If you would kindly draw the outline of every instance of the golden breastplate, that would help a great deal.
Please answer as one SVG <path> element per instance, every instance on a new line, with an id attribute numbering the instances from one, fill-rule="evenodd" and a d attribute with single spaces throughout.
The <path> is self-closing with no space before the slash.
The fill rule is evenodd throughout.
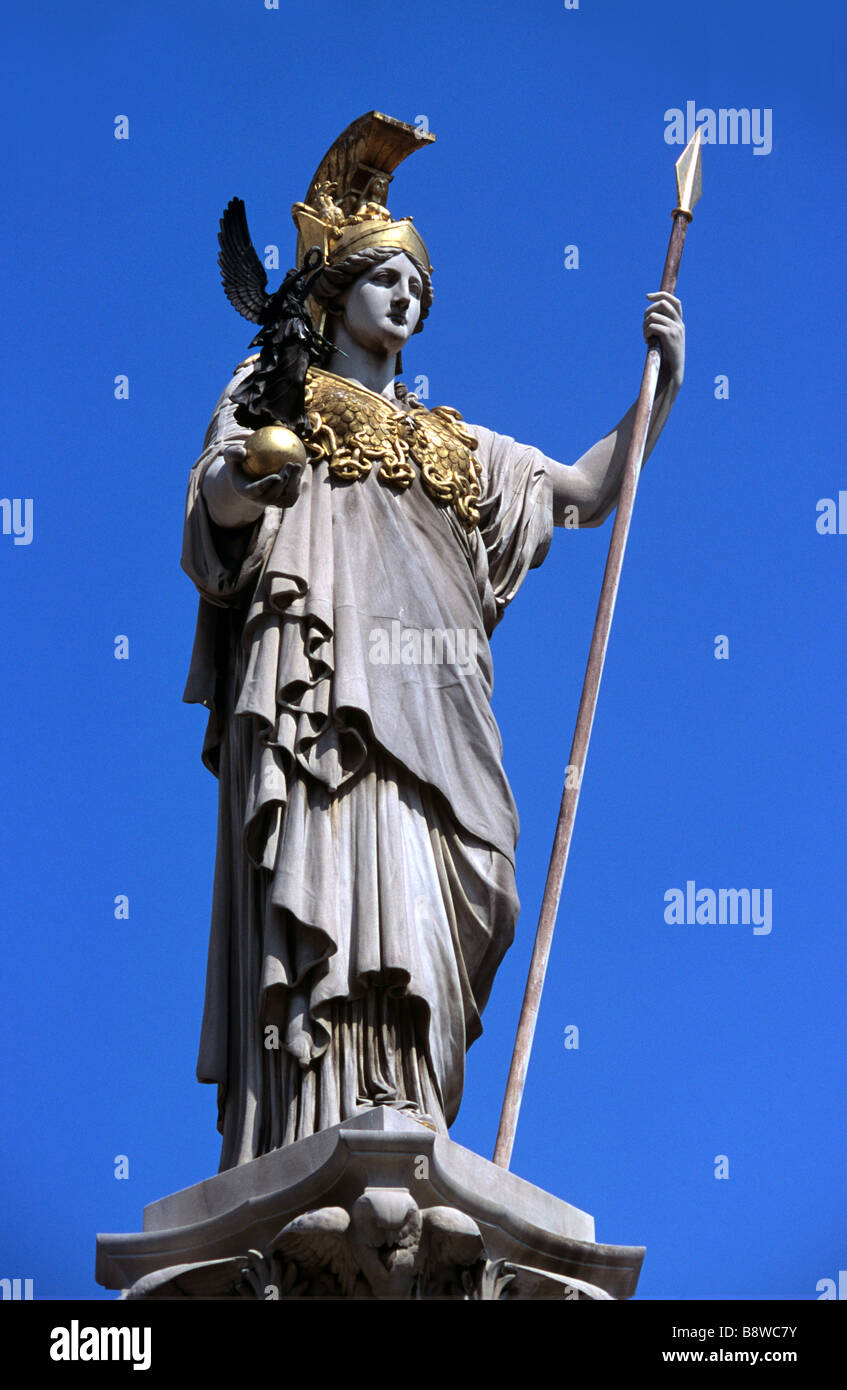
<path id="1" fill-rule="evenodd" d="M 401 413 L 386 399 L 346 379 L 318 368 L 309 368 L 306 381 L 306 414 L 313 433 L 305 442 L 312 459 L 326 458 L 330 474 L 346 483 L 366 477 L 377 464 L 379 481 L 400 491 L 410 486 L 418 473 L 423 486 L 435 501 L 454 507 L 466 531 L 478 526 L 481 466 L 475 455 L 477 440 L 462 424 L 460 413 L 443 405 L 430 410 L 418 404 Z"/>

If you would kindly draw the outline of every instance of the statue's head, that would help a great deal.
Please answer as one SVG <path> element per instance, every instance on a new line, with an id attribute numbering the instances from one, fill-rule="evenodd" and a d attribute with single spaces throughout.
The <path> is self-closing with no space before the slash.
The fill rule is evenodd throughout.
<path id="1" fill-rule="evenodd" d="M 394 247 L 378 245 L 366 247 L 325 268 L 311 290 L 312 298 L 327 312 L 327 335 L 333 337 L 333 322 L 342 321 L 350 337 L 368 349 L 399 353 L 413 334 L 421 331 L 433 301 L 432 283 L 428 268 L 411 252 Z"/>
<path id="2" fill-rule="evenodd" d="M 303 268 L 311 254 L 319 251 L 325 265 L 322 274 L 309 282 L 310 312 L 315 327 L 331 339 L 340 315 L 347 331 L 359 343 L 366 339 L 397 355 L 413 333 L 420 331 L 432 304 L 431 267 L 427 248 L 410 217 L 394 219 L 385 204 L 394 169 L 404 158 L 435 139 L 426 126 L 411 125 L 371 111 L 346 128 L 324 156 L 310 184 L 305 200 L 294 204 L 291 212 L 298 230 L 297 267 Z"/>

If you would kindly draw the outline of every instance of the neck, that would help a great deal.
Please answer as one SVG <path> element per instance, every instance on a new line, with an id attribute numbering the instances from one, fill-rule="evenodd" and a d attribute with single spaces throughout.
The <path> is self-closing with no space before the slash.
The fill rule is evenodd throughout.
<path id="1" fill-rule="evenodd" d="M 394 399 L 394 383 L 396 371 L 396 352 L 381 349 L 373 350 L 367 349 L 350 337 L 343 324 L 339 322 L 336 327 L 335 348 L 328 364 L 328 371 L 353 381 L 378 394 Z"/>

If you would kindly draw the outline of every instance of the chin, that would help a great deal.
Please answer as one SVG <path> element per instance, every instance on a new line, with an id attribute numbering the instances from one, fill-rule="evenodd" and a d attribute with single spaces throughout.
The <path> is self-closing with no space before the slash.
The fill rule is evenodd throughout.
<path id="1" fill-rule="evenodd" d="M 399 333 L 384 333 L 382 340 L 382 346 L 387 355 L 396 354 L 402 351 L 409 339 L 409 335 L 404 332 Z"/>

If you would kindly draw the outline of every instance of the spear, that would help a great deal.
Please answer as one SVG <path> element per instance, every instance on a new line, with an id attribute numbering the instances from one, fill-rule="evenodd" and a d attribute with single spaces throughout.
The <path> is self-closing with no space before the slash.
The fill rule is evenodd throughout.
<path id="1" fill-rule="evenodd" d="M 493 1157 L 494 1163 L 508 1169 L 510 1160 L 565 872 L 615 604 L 661 364 L 661 344 L 653 337 L 649 342 L 620 491 L 565 782 L 540 913 L 539 921 Z M 676 164 L 677 205 L 672 213 L 673 223 L 660 289 L 674 293 L 686 232 L 701 192 L 701 128 L 697 129 Z"/>

